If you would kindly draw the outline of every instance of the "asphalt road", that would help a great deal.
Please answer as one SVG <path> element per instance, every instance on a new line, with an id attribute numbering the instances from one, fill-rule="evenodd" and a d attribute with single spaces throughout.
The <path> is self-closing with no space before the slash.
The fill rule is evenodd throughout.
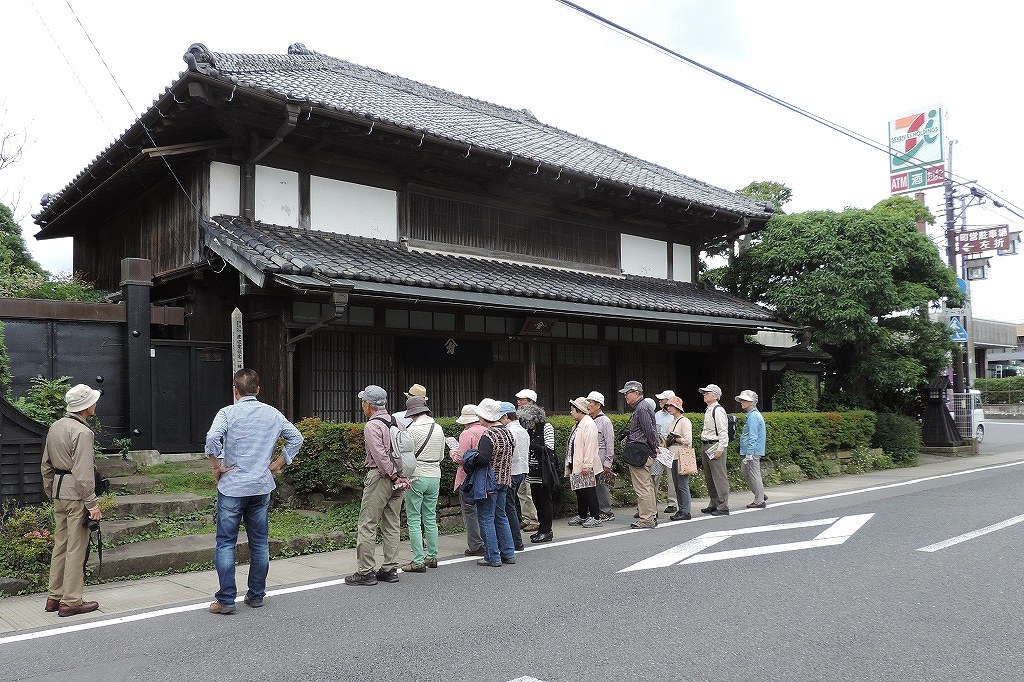
<path id="1" fill-rule="evenodd" d="M 1008 520 L 1023 521 L 1024 463 L 868 492 L 771 506 L 767 510 L 665 525 L 654 531 L 627 532 L 520 553 L 517 565 L 493 569 L 462 561 L 371 588 L 339 585 L 268 597 L 265 607 L 224 617 L 197 611 L 4 645 L 0 651 L 5 679 L 87 680 L 481 680 L 501 682 L 523 678 L 545 680 L 1020 680 L 1024 674 L 1024 623 L 1020 573 L 1023 522 L 931 552 L 920 549 Z M 688 541 L 690 549 L 675 556 L 689 563 L 621 572 Z M 847 536 L 843 543 L 814 547 L 811 539 Z M 727 532 L 777 525 L 783 528 L 733 535 Z M 985 448 L 1000 447 L 997 427 Z M 732 503 L 739 509 L 749 494 L 741 492 Z M 1004 425 L 1008 438 L 1024 428 Z M 706 532 L 722 532 L 711 547 Z M 695 542 L 709 545 L 694 554 Z"/>
<path id="2" fill-rule="evenodd" d="M 1020 448 L 1024 438 L 1024 421 L 1014 420 L 990 419 L 985 422 L 986 432 L 984 441 L 980 444 L 979 449 L 982 454 L 998 454 L 1011 452 Z"/>

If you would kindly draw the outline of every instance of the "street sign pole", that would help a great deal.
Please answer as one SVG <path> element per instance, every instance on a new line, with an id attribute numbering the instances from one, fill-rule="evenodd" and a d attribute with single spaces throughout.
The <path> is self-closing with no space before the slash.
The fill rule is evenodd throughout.
<path id="1" fill-rule="evenodd" d="M 946 236 L 947 242 L 947 260 L 955 276 L 957 273 L 957 252 L 952 171 L 952 157 L 954 140 L 949 140 L 946 171 L 944 186 Z M 963 393 L 965 389 L 963 370 L 964 365 L 962 353 L 953 361 L 953 378 L 954 392 Z"/>

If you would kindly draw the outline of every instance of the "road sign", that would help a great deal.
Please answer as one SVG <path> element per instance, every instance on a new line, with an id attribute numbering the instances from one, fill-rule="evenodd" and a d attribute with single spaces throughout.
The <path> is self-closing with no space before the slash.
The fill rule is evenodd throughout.
<path id="1" fill-rule="evenodd" d="M 997 225 L 981 229 L 971 230 L 963 230 L 957 233 L 956 238 L 958 252 L 962 254 L 976 254 L 992 250 L 1006 250 L 1010 248 L 1011 239 L 1008 225 Z"/>
<path id="2" fill-rule="evenodd" d="M 968 335 L 967 332 L 961 323 L 958 317 L 954 317 L 949 320 L 948 328 L 950 332 L 950 337 L 953 342 L 960 343 L 966 343 L 968 339 Z"/>
<path id="3" fill-rule="evenodd" d="M 673 565 L 682 565 L 776 553 L 795 551 L 820 547 L 841 545 L 873 517 L 874 513 L 800 522 L 779 524 L 706 533 L 619 571 L 626 572 L 662 568 Z M 703 551 L 730 538 L 735 536 L 821 526 L 829 526 L 811 540 L 768 545 L 726 551 L 706 552 Z"/>

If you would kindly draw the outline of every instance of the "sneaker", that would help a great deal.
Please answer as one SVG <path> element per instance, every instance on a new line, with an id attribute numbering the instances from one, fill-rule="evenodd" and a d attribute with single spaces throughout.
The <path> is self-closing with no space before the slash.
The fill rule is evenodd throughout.
<path id="1" fill-rule="evenodd" d="M 507 564 L 511 565 L 516 563 L 516 561 L 515 557 L 509 557 L 507 558 L 502 558 L 501 561 L 503 564 Z"/>
<path id="2" fill-rule="evenodd" d="M 584 519 L 578 515 L 577 515 L 568 521 L 568 525 L 583 525 Z"/>
<path id="3" fill-rule="evenodd" d="M 651 522 L 643 521 L 638 521 L 631 522 L 630 527 L 634 529 L 651 529 L 655 528 L 657 524 L 656 520 Z"/>
<path id="4" fill-rule="evenodd" d="M 235 614 L 236 608 L 234 604 L 229 605 L 218 602 L 214 602 L 207 608 L 210 613 L 226 615 Z"/>
<path id="5" fill-rule="evenodd" d="M 514 545 L 514 550 L 517 551 L 524 551 L 525 547 L 522 543 L 518 545 Z"/>
<path id="6" fill-rule="evenodd" d="M 678 511 L 670 517 L 671 522 L 672 521 L 687 520 L 691 520 L 691 515 L 682 511 Z"/>
<path id="7" fill-rule="evenodd" d="M 762 509 L 766 508 L 766 502 L 756 503 L 753 502 L 745 506 L 749 509 Z"/>
<path id="8" fill-rule="evenodd" d="M 410 562 L 400 567 L 403 572 L 412 572 L 421 573 L 426 572 L 428 566 L 424 563 Z"/>
<path id="9" fill-rule="evenodd" d="M 369 586 L 378 584 L 378 580 L 374 572 L 361 573 L 360 571 L 347 576 L 344 580 L 347 585 L 362 585 Z"/>
<path id="10" fill-rule="evenodd" d="M 581 524 L 583 528 L 591 528 L 598 527 L 602 526 L 602 522 L 598 519 L 592 518 L 588 518 Z"/>
<path id="11" fill-rule="evenodd" d="M 711 514 L 716 510 L 715 507 L 709 506 L 710 507 L 703 508 L 699 511 L 704 514 Z"/>
<path id="12" fill-rule="evenodd" d="M 674 505 L 669 505 L 664 509 L 664 513 L 668 514 L 672 514 L 676 512 L 677 512 L 677 507 Z"/>
<path id="13" fill-rule="evenodd" d="M 727 509 L 716 509 L 710 513 L 713 516 L 725 516 L 730 514 L 730 511 Z"/>
<path id="14" fill-rule="evenodd" d="M 387 571 L 380 569 L 376 573 L 377 580 L 381 582 L 393 583 L 400 582 L 397 573 L 397 568 Z"/>
<path id="15" fill-rule="evenodd" d="M 607 513 L 601 513 L 598 520 L 605 521 L 612 521 L 615 517 L 614 513 L 609 512 Z"/>
<path id="16" fill-rule="evenodd" d="M 485 552 L 483 547 L 475 550 L 470 549 L 464 550 L 464 555 L 469 556 L 483 556 Z"/>
<path id="17" fill-rule="evenodd" d="M 248 594 L 244 598 L 244 603 L 251 608 L 259 608 L 263 606 L 263 599 L 257 599 L 251 598 Z"/>
<path id="18" fill-rule="evenodd" d="M 495 567 L 500 567 L 503 565 L 502 561 L 497 561 L 493 562 L 482 558 L 476 561 L 478 566 Z"/>
<path id="19" fill-rule="evenodd" d="M 553 541 L 553 533 L 542 533 L 538 532 L 530 537 L 531 543 L 538 544 Z"/>
<path id="20" fill-rule="evenodd" d="M 534 532 L 539 531 L 540 525 L 535 523 L 533 524 L 527 524 L 523 526 L 522 530 L 528 532 Z"/>
<path id="21" fill-rule="evenodd" d="M 429 557 L 425 559 L 425 566 L 428 568 L 437 568 L 438 566 L 437 557 Z"/>

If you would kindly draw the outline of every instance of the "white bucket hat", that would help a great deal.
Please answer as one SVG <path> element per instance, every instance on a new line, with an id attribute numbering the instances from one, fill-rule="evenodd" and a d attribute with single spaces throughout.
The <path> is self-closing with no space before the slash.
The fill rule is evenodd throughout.
<path id="1" fill-rule="evenodd" d="M 745 401 L 749 401 L 754 403 L 758 403 L 758 393 L 748 389 L 743 391 L 737 396 L 734 397 L 737 402 Z"/>
<path id="2" fill-rule="evenodd" d="M 658 400 L 663 400 L 671 398 L 676 395 L 674 391 L 669 389 L 655 395 Z"/>
<path id="3" fill-rule="evenodd" d="M 65 396 L 66 408 L 69 413 L 75 413 L 83 411 L 95 404 L 101 396 L 101 391 L 93 389 L 85 384 L 78 384 L 70 389 Z"/>
<path id="4" fill-rule="evenodd" d="M 708 384 L 707 386 L 697 390 L 702 394 L 711 393 L 715 394 L 719 399 L 722 395 L 722 389 L 718 385 L 714 384 Z"/>
<path id="5" fill-rule="evenodd" d="M 532 402 L 536 403 L 538 399 L 538 395 L 534 390 L 528 389 L 523 389 L 514 395 L 517 398 L 527 399 Z"/>
<path id="6" fill-rule="evenodd" d="M 476 415 L 488 422 L 498 422 L 502 415 L 500 402 L 490 398 L 485 398 L 475 408 Z"/>
<path id="7" fill-rule="evenodd" d="M 478 416 L 476 412 L 476 406 L 472 404 L 467 404 L 462 407 L 461 414 L 456 420 L 457 424 L 466 425 L 473 424 L 478 422 Z"/>
<path id="8" fill-rule="evenodd" d="M 599 404 L 603 407 L 605 403 L 605 398 L 603 394 L 596 391 L 592 391 L 586 396 L 586 400 L 595 402 Z"/>

